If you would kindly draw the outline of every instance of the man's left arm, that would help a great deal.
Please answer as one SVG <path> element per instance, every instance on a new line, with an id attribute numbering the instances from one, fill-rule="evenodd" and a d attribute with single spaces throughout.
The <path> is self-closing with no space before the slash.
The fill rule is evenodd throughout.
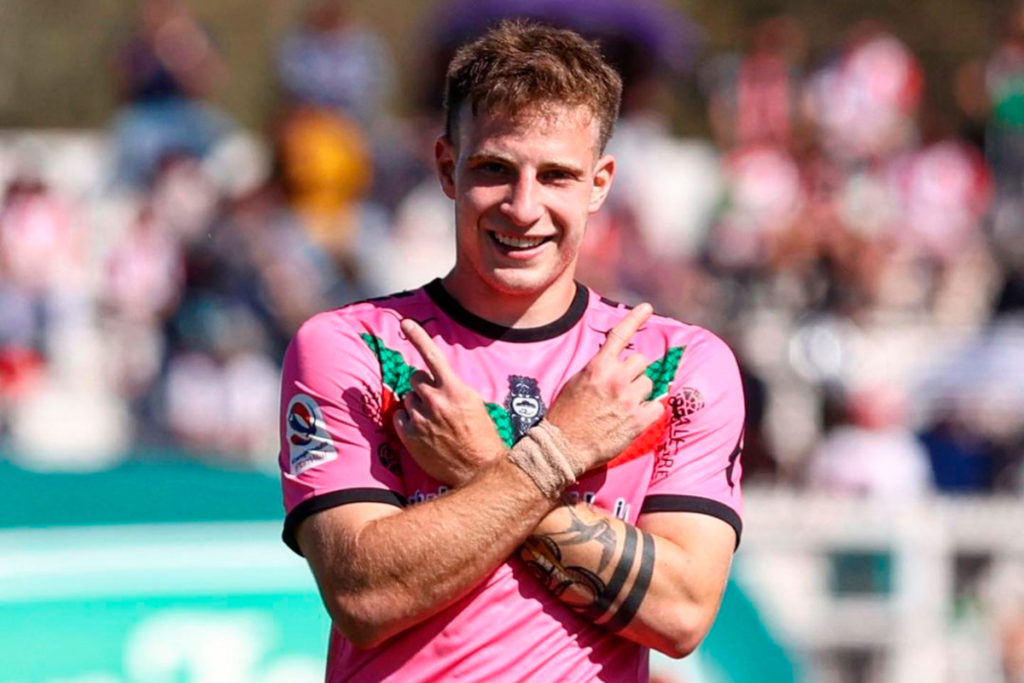
<path id="1" fill-rule="evenodd" d="M 689 343 L 668 404 L 668 425 L 657 455 L 652 480 L 635 526 L 585 503 L 564 503 L 546 516 L 519 552 L 558 598 L 606 629 L 675 657 L 685 657 L 698 645 L 711 627 L 719 606 L 741 530 L 740 455 L 744 422 L 744 404 L 739 369 L 731 350 L 716 336 L 703 332 Z M 615 477 L 615 468 L 610 468 L 607 476 Z"/>
<path id="2" fill-rule="evenodd" d="M 603 627 L 673 657 L 683 657 L 693 651 L 711 627 L 724 590 L 736 542 L 736 533 L 729 524 L 715 517 L 697 513 L 659 512 L 641 514 L 636 527 L 588 504 L 566 502 L 544 518 L 519 551 L 521 556 L 560 600 Z"/>

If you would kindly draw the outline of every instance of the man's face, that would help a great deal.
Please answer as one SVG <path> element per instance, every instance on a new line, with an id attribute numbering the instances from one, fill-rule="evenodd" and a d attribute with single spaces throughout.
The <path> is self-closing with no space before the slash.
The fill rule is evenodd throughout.
<path id="1" fill-rule="evenodd" d="M 545 107 L 543 113 L 527 113 L 511 118 L 483 111 L 474 116 L 466 105 L 460 115 L 455 144 L 444 138 L 437 142 L 436 155 L 442 188 L 455 203 L 457 238 L 457 262 L 454 281 L 461 287 L 485 286 L 492 294 L 529 295 L 563 283 L 571 284 L 577 257 L 589 215 L 600 208 L 609 190 L 614 172 L 614 159 L 610 156 L 597 157 L 597 121 L 585 107 Z"/>

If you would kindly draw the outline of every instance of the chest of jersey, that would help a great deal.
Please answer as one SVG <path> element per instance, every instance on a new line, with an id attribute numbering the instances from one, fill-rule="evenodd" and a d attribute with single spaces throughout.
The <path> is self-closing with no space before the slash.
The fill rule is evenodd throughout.
<path id="1" fill-rule="evenodd" d="M 499 436 L 510 447 L 544 417 L 564 384 L 587 364 L 603 343 L 604 335 L 581 329 L 558 338 L 529 344 L 495 342 L 473 347 L 457 343 L 446 343 L 443 329 L 434 339 L 456 374 L 479 393 Z M 390 460 L 388 467 L 402 476 L 409 504 L 416 504 L 444 494 L 447 488 L 424 473 L 404 449 L 391 429 L 393 415 L 410 388 L 409 377 L 424 366 L 414 348 L 398 334 L 388 338 L 367 332 L 360 336 L 380 363 L 381 383 L 379 402 L 381 422 L 389 437 L 382 457 Z M 652 452 L 663 437 L 669 421 L 667 417 L 649 429 L 607 467 L 587 473 L 565 494 L 595 504 L 628 521 L 635 521 L 654 467 Z M 658 357 L 653 353 L 645 354 L 649 361 L 647 373 L 654 385 L 650 399 L 666 400 L 668 385 L 676 376 L 683 348 L 670 348 Z"/>

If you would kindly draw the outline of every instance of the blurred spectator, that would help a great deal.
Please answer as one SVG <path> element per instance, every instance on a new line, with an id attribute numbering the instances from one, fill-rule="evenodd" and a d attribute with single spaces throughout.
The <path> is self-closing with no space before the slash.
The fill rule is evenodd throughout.
<path id="1" fill-rule="evenodd" d="M 1001 315 L 1018 313 L 1024 309 L 1024 4 L 1018 0 L 1009 7 L 1001 27 L 1003 33 L 1000 43 L 984 65 L 984 81 L 989 108 L 989 115 L 985 138 L 985 155 L 992 167 L 995 183 L 995 198 L 991 223 L 997 258 L 1004 271 L 1004 279 L 997 299 L 996 312 Z"/>
<path id="2" fill-rule="evenodd" d="M 113 124 L 117 158 L 114 179 L 131 186 L 147 185 L 166 155 L 181 153 L 201 158 L 208 154 L 234 126 L 223 114 L 201 100 L 209 93 L 223 66 L 211 37 L 197 21 L 183 0 L 146 0 L 140 5 L 138 24 L 133 35 L 116 57 L 116 73 L 125 106 Z"/>
<path id="3" fill-rule="evenodd" d="M 974 431 L 963 415 L 952 412 L 942 415 L 922 433 L 921 440 L 927 450 L 936 486 L 940 492 L 958 494 L 980 494 L 991 493 L 994 489 L 996 464 L 990 444 Z"/>
<path id="4" fill-rule="evenodd" d="M 339 259 L 348 260 L 358 222 L 356 202 L 366 199 L 391 212 L 432 167 L 423 164 L 418 146 L 430 150 L 437 130 L 431 125 L 429 140 L 418 135 L 418 125 L 392 117 L 388 107 L 395 84 L 394 63 L 389 49 L 373 28 L 352 18 L 347 0 L 306 0 L 298 26 L 286 35 L 276 53 L 277 78 L 282 92 L 274 142 L 292 200 L 319 242 Z"/>
<path id="5" fill-rule="evenodd" d="M 147 441 L 153 437 L 153 419 L 149 395 L 161 369 L 166 346 L 162 325 L 180 302 L 184 280 L 184 263 L 179 238 L 168 229 L 151 207 L 144 207 L 124 235 L 114 243 L 107 259 L 103 295 L 103 301 L 106 314 L 105 330 L 111 350 L 112 366 L 110 370 L 114 386 L 133 411 L 139 436 L 146 434 Z"/>
<path id="6" fill-rule="evenodd" d="M 926 452 L 905 424 L 906 417 L 902 399 L 890 387 L 861 390 L 847 396 L 841 392 L 830 395 L 826 400 L 825 413 L 826 434 L 811 456 L 808 472 L 810 486 L 816 490 L 896 499 L 918 498 L 932 490 L 932 481 Z"/>
<path id="7" fill-rule="evenodd" d="M 49 296 L 59 290 L 77 285 L 86 265 L 81 229 L 71 208 L 40 179 L 25 176 L 15 178 L 9 183 L 0 208 L 0 255 L 7 276 L 40 304 L 44 304 Z"/>
<path id="8" fill-rule="evenodd" d="M 276 358 L 302 322 L 318 312 L 365 296 L 360 281 L 347 272 L 339 271 L 328 253 L 309 237 L 299 219 L 284 201 L 281 190 L 273 183 L 269 183 L 227 204 L 223 215 L 213 227 L 211 241 L 190 253 L 193 278 L 189 286 L 192 292 L 204 290 L 247 303 L 267 329 L 270 353 Z"/>
<path id="9" fill-rule="evenodd" d="M 1004 34 L 1000 43 L 986 64 L 985 81 L 991 108 L 990 123 L 986 141 L 986 154 L 993 168 L 1000 195 L 1020 197 L 1024 192 L 1024 4 L 1018 1 L 1007 11 L 1007 20 L 1002 26 Z"/>
<path id="10" fill-rule="evenodd" d="M 889 195 L 894 201 L 896 212 L 886 239 L 893 251 L 890 258 L 896 266 L 919 272 L 922 291 L 919 303 L 930 308 L 945 322 L 973 324 L 984 321 L 990 306 L 993 263 L 984 253 L 983 230 L 991 199 L 991 175 L 983 157 L 976 148 L 956 136 L 949 118 L 928 107 L 922 118 L 920 147 L 893 161 L 888 172 Z M 894 304 L 911 301 L 890 285 L 882 299 Z"/>
<path id="11" fill-rule="evenodd" d="M 849 30 L 845 44 L 839 56 L 811 77 L 805 105 L 812 121 L 818 126 L 824 147 L 831 154 L 843 160 L 873 159 L 887 156 L 913 143 L 915 118 L 923 87 L 923 73 L 919 62 L 902 41 L 875 20 L 862 20 Z"/>
<path id="12" fill-rule="evenodd" d="M 181 445 L 205 454 L 216 454 L 256 466 L 265 460 L 265 454 L 273 449 L 277 435 L 275 416 L 278 402 L 279 374 L 277 366 L 259 347 L 259 327 L 242 309 L 211 312 L 216 318 L 207 322 L 215 327 L 217 356 L 199 352 L 185 352 L 172 357 L 168 366 L 164 397 L 167 427 Z"/>
<path id="13" fill-rule="evenodd" d="M 920 387 L 921 404 L 932 425 L 925 434 L 938 475 L 944 474 L 950 487 L 962 488 L 973 481 L 994 491 L 1024 491 L 1024 423 L 1019 419 L 1024 412 L 1024 324 L 1007 318 L 982 329 L 980 334 L 934 367 Z M 979 454 L 985 459 L 964 461 L 966 457 Z M 955 484 L 948 480 L 952 474 L 963 480 Z"/>
<path id="14" fill-rule="evenodd" d="M 54 347 L 58 330 L 64 321 L 62 317 L 80 311 L 81 300 L 72 293 L 83 284 L 88 265 L 80 227 L 71 208 L 41 180 L 27 173 L 13 178 L 8 185 L 0 207 L 0 434 L 4 433 L 10 410 L 15 404 L 28 400 L 44 382 L 48 359 Z"/>
<path id="15" fill-rule="evenodd" d="M 206 231 L 220 209 L 222 198 L 220 190 L 215 184 L 198 158 L 183 153 L 173 153 L 164 157 L 156 170 L 151 189 L 147 197 L 155 217 L 168 237 L 180 243 L 190 244 L 206 237 Z"/>
<path id="16" fill-rule="evenodd" d="M 299 107 L 289 112 L 278 131 L 277 148 L 281 181 L 289 202 L 311 239 L 333 257 L 340 266 L 351 260 L 353 245 L 358 238 L 359 222 L 359 204 L 365 197 L 370 185 L 372 162 L 368 145 L 361 130 L 344 117 L 322 109 Z"/>
<path id="17" fill-rule="evenodd" d="M 332 110 L 369 131 L 382 113 L 391 91 L 394 79 L 394 69 L 390 53 L 385 44 L 370 27 L 357 23 L 350 17 L 346 0 L 307 0 L 299 27 L 284 38 L 277 55 L 278 76 L 289 107 L 301 105 Z"/>
<path id="18" fill-rule="evenodd" d="M 779 236 L 796 218 L 804 202 L 800 171 L 795 161 L 784 149 L 770 146 L 755 145 L 735 151 L 724 159 L 722 164 L 727 180 L 727 202 L 708 242 L 709 257 L 715 265 L 727 271 L 757 270 L 765 265 Z"/>
<path id="19" fill-rule="evenodd" d="M 178 242 L 162 231 L 151 209 L 143 210 L 126 235 L 115 245 L 108 258 L 105 302 L 121 318 L 150 324 L 161 319 L 177 305 L 180 294 L 183 264 Z"/>
<path id="20" fill-rule="evenodd" d="M 982 218 L 987 214 L 990 184 L 989 172 L 981 155 L 971 146 L 958 140 L 946 137 L 936 139 L 907 158 L 896 181 L 900 184 L 901 211 L 906 231 L 905 238 L 919 253 L 942 264 L 950 264 L 979 242 Z"/>
<path id="21" fill-rule="evenodd" d="M 704 77 L 709 100 L 709 118 L 719 146 L 725 149 L 755 145 L 772 145 L 788 148 L 794 128 L 797 124 L 802 81 L 801 64 L 805 47 L 805 37 L 802 27 L 791 17 L 780 15 L 761 21 L 752 28 L 747 50 L 742 54 L 729 54 L 716 58 L 705 71 Z"/>
<path id="22" fill-rule="evenodd" d="M 617 159 L 616 188 L 602 213 L 592 218 L 580 263 L 581 277 L 597 289 L 624 300 L 637 296 L 651 300 L 667 313 L 687 311 L 699 286 L 694 281 L 696 265 L 724 191 L 723 175 L 718 150 L 703 140 L 681 140 L 672 133 L 667 112 L 661 110 L 657 101 L 642 102 L 636 96 L 633 108 L 621 118 L 608 149 Z"/>

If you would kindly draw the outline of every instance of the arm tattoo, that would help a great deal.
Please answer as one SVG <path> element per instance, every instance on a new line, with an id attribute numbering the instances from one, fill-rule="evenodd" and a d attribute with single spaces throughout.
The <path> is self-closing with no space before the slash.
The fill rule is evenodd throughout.
<path id="1" fill-rule="evenodd" d="M 534 536 L 527 537 L 520 552 L 521 557 L 544 584 L 556 597 L 575 609 L 588 610 L 605 591 L 605 585 L 595 573 L 585 568 L 564 565 L 558 544 L 546 536 Z M 570 587 L 577 590 L 570 593 Z"/>
<path id="2" fill-rule="evenodd" d="M 566 529 L 551 536 L 559 545 L 567 546 L 580 545 L 592 541 L 596 541 L 602 546 L 601 555 L 596 572 L 603 571 L 611 559 L 618 541 L 614 529 L 606 519 L 599 518 L 592 524 L 588 524 L 578 516 L 572 504 L 563 505 L 569 512 L 572 518 L 570 526 Z"/>
<path id="3" fill-rule="evenodd" d="M 619 534 L 608 520 L 601 518 L 588 522 L 579 517 L 571 504 L 565 503 L 571 517 L 569 526 L 561 531 L 545 535 L 535 535 L 528 537 L 520 551 L 520 556 L 553 594 L 572 608 L 585 614 L 596 622 L 604 617 L 604 626 L 617 632 L 628 626 L 635 616 L 648 590 L 653 573 L 655 548 L 653 537 L 626 523 L 620 554 L 607 584 L 598 576 L 609 564 L 619 543 Z M 561 548 L 586 544 L 594 541 L 600 545 L 601 553 L 596 571 L 585 567 L 566 565 L 562 557 Z M 616 610 L 612 608 L 622 594 L 636 563 L 639 545 L 640 561 L 630 588 Z"/>
<path id="4" fill-rule="evenodd" d="M 635 527 L 627 524 L 625 539 L 621 555 L 607 586 L 595 602 L 592 616 L 596 619 L 609 611 L 614 601 L 622 591 L 633 564 L 636 551 L 638 532 Z"/>
<path id="5" fill-rule="evenodd" d="M 648 590 L 653 575 L 655 560 L 655 546 L 653 537 L 646 532 L 642 532 L 642 551 L 640 567 L 632 587 L 617 611 L 605 625 L 609 630 L 619 631 L 627 627 L 636 615 Z"/>

